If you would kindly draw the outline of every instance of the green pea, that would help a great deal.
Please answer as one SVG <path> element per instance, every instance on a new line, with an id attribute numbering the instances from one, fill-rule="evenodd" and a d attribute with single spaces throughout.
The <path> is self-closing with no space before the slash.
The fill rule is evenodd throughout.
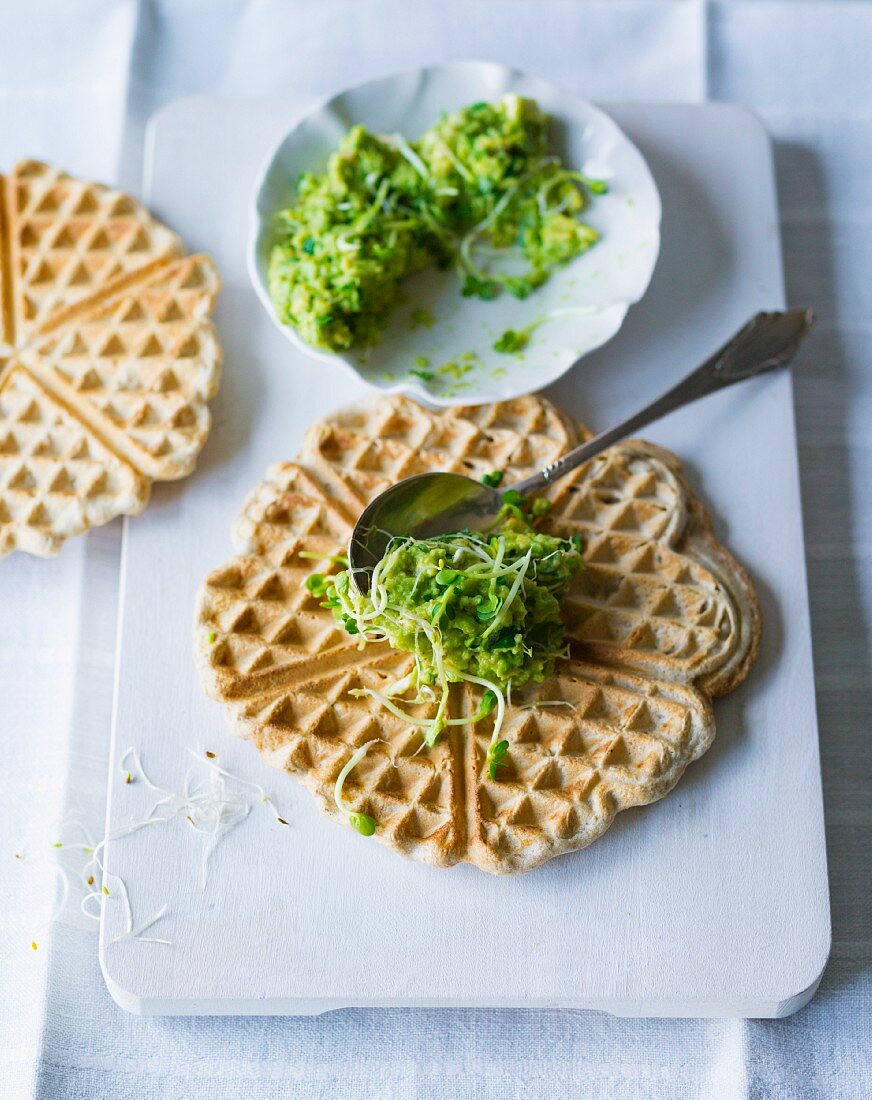
<path id="1" fill-rule="evenodd" d="M 326 577 L 323 574 L 315 573 L 306 578 L 305 585 L 308 591 L 316 596 L 324 595 L 330 583 L 330 578 Z"/>
<path id="2" fill-rule="evenodd" d="M 349 822 L 355 830 L 364 836 L 370 836 L 374 834 L 376 827 L 376 822 L 372 817 L 363 813 L 355 812 L 351 812 L 348 816 Z"/>

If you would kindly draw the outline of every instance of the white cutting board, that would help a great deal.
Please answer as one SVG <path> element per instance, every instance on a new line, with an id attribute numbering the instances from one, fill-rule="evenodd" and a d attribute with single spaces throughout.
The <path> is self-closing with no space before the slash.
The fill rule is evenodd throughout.
<path id="1" fill-rule="evenodd" d="M 156 116 L 150 129 L 146 200 L 190 245 L 214 254 L 225 283 L 216 316 L 226 356 L 225 380 L 214 406 L 215 427 L 193 478 L 156 488 L 148 511 L 127 523 L 108 832 L 144 815 L 154 800 L 142 783 L 125 784 L 118 768 L 122 751 L 134 744 L 153 778 L 178 790 L 190 760 L 184 748 L 199 742 L 233 771 L 265 784 L 289 826 L 260 807 L 216 849 L 206 890 L 197 889 L 200 838 L 183 822 L 147 829 L 108 845 L 107 868 L 125 879 L 137 921 L 167 905 L 167 916 L 150 932 L 173 943 L 110 942 L 124 927 L 117 897 L 105 904 L 99 956 L 110 992 L 125 1009 L 150 1013 L 313 1013 L 344 1006 L 587 1006 L 627 1015 L 780 1016 L 800 1008 L 814 992 L 829 953 L 830 929 L 819 762 L 791 385 L 784 372 L 727 391 L 663 420 L 646 434 L 678 452 L 716 517 L 718 532 L 752 572 L 764 607 L 765 629 L 761 658 L 744 688 L 716 704 L 718 740 L 665 801 L 625 813 L 593 847 L 518 878 L 494 878 L 467 866 L 438 870 L 414 864 L 327 820 L 294 781 L 262 765 L 254 750 L 228 733 L 220 707 L 201 691 L 191 655 L 192 607 L 200 578 L 231 555 L 229 527 L 245 495 L 272 461 L 292 457 L 309 422 L 363 390 L 333 366 L 308 361 L 275 331 L 248 282 L 245 261 L 249 191 L 262 157 L 301 105 L 284 102 L 235 104 L 201 99 L 178 102 Z M 697 363 L 757 309 L 784 304 L 771 149 L 761 124 L 739 107 L 712 105 L 607 107 L 648 159 L 664 198 L 663 250 L 650 290 L 617 338 L 548 391 L 562 406 L 600 428 L 645 401 Z"/>

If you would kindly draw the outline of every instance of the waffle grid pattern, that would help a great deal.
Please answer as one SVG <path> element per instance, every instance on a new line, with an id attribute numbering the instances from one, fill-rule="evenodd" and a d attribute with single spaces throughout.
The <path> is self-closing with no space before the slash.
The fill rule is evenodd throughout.
<path id="1" fill-rule="evenodd" d="M 558 485 L 550 524 L 554 531 L 566 537 L 578 532 L 585 543 L 585 569 L 571 590 L 565 609 L 568 632 L 572 638 L 612 664 L 623 663 L 676 682 L 697 682 L 735 657 L 741 641 L 736 603 L 743 595 L 732 593 L 730 581 L 715 575 L 703 558 L 687 552 L 684 543 L 699 541 L 705 532 L 688 512 L 686 487 L 661 453 L 643 444 L 628 443 L 608 451 Z M 674 550 L 677 540 L 684 540 L 681 552 Z"/>
<path id="2" fill-rule="evenodd" d="M 78 534 L 113 517 L 119 508 L 131 514 L 140 510 L 148 500 L 149 484 L 133 469 L 108 450 L 17 364 L 12 364 L 0 379 L 0 468 L 4 482 L 0 502 L 0 556 L 17 547 L 41 555 L 55 553 L 59 547 L 58 527 L 68 534 Z"/>
<path id="3" fill-rule="evenodd" d="M 600 835 L 620 809 L 653 801 L 670 791 L 689 761 L 704 753 L 715 733 L 711 716 L 699 694 L 689 689 L 569 659 L 552 679 L 536 687 L 529 701 L 516 700 L 503 732 L 510 745 L 506 765 L 492 781 L 484 765 L 491 732 L 486 723 L 477 723 L 470 741 L 470 848 L 479 864 L 496 871 L 525 870 L 555 855 L 582 847 Z M 536 707 L 535 699 L 544 699 L 553 705 Z M 474 707 L 478 700 L 470 695 L 467 707 Z M 554 706 L 560 700 L 571 706 Z"/>
<path id="4" fill-rule="evenodd" d="M 578 427 L 545 402 L 521 398 L 495 405 L 458 407 L 449 416 L 425 409 L 410 399 L 399 397 L 382 402 L 378 409 L 362 406 L 344 410 L 315 425 L 305 436 L 300 460 L 339 476 L 352 488 L 359 506 L 369 502 L 389 485 L 412 475 L 436 470 L 460 473 L 476 479 L 493 470 L 503 470 L 507 483 L 532 473 L 553 461 L 580 440 Z"/>
<path id="5" fill-rule="evenodd" d="M 530 397 L 492 407 L 431 412 L 404 398 L 361 404 L 316 424 L 305 437 L 299 462 L 276 464 L 247 499 L 232 532 L 239 556 L 207 576 L 198 600 L 195 647 L 204 685 L 226 707 L 237 731 L 254 742 L 269 763 L 299 776 L 330 815 L 337 815 L 331 792 L 336 776 L 355 748 L 376 737 L 381 740 L 350 775 L 345 788 L 351 805 L 378 820 L 377 838 L 403 854 L 445 867 L 464 859 L 490 872 L 516 873 L 589 843 L 603 833 L 618 810 L 662 797 L 712 741 L 714 725 L 708 696 L 695 686 L 701 673 L 716 670 L 742 649 L 739 619 L 756 615 L 756 604 L 731 599 L 737 586 L 695 556 L 688 540 L 703 538 L 705 528 L 671 457 L 643 444 L 621 445 L 554 492 L 550 525 L 559 533 L 581 532 L 588 566 L 570 595 L 568 616 L 574 654 L 547 683 L 526 688 L 507 710 L 508 766 L 491 781 L 484 764 L 491 722 L 450 728 L 435 749 L 419 753 L 421 734 L 370 698 L 351 694 L 364 686 L 381 691 L 407 671 L 411 658 L 380 644 L 360 648 L 305 589 L 306 575 L 336 569 L 327 560 L 344 549 L 358 511 L 388 483 L 428 468 L 477 473 L 505 467 L 514 481 L 562 455 L 585 433 L 541 398 Z M 466 685 L 453 685 L 450 716 L 475 714 L 479 695 Z M 597 615 L 604 621 L 608 644 L 585 637 Z M 684 653 L 691 634 L 698 648 Z"/>
<path id="6" fill-rule="evenodd" d="M 15 320 L 19 338 L 26 339 L 50 326 L 55 315 L 64 315 L 74 304 L 104 291 L 121 278 L 144 267 L 161 257 L 181 254 L 180 240 L 129 196 L 103 186 L 73 178 L 61 170 L 34 160 L 18 164 L 9 182 L 11 238 L 15 293 Z"/>
<path id="7" fill-rule="evenodd" d="M 151 479 L 180 478 L 191 471 L 210 428 L 207 402 L 217 388 L 222 356 L 209 318 L 219 287 L 212 261 L 202 256 L 184 256 L 178 238 L 128 195 L 74 178 L 39 161 L 22 162 L 0 187 L 0 383 L 10 402 L 27 374 L 36 405 L 53 413 L 30 420 L 28 445 L 8 449 L 23 431 L 22 422 L 0 418 L 0 434 L 8 441 L 0 461 L 0 555 L 18 549 L 42 555 L 56 554 L 66 538 L 121 514 L 132 514 L 144 508 Z M 53 444 L 48 428 L 58 418 L 86 440 L 92 459 L 107 472 L 99 487 L 76 507 L 72 498 L 89 489 L 66 450 Z M 74 486 L 68 497 L 39 488 L 46 482 Z M 35 494 L 28 509 L 20 487 L 30 481 Z"/>

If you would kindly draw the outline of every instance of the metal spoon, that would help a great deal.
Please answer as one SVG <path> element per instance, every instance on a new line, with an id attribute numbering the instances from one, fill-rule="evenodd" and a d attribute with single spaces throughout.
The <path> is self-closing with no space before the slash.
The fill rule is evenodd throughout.
<path id="1" fill-rule="evenodd" d="M 510 488 L 525 495 L 537 491 L 581 465 L 609 446 L 672 411 L 716 391 L 787 364 L 812 326 L 813 314 L 809 308 L 783 312 L 758 313 L 719 350 L 671 389 L 623 422 L 580 445 L 538 473 L 499 490 L 457 473 L 433 472 L 412 476 L 390 487 L 369 504 L 358 519 L 349 544 L 349 562 L 360 591 L 368 591 L 372 568 L 381 560 L 392 536 L 409 536 L 421 539 L 465 529 L 481 530 L 495 523 L 503 503 L 503 491 Z"/>

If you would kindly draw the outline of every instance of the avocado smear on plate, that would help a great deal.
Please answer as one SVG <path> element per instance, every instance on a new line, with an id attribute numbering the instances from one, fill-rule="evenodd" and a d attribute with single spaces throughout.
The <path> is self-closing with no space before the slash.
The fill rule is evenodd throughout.
<path id="1" fill-rule="evenodd" d="M 489 300 L 506 291 L 522 299 L 548 279 L 551 268 L 567 263 L 594 244 L 599 234 L 579 218 L 593 195 L 605 192 L 605 184 L 563 167 L 558 157 L 548 152 L 548 118 L 533 100 L 509 94 L 492 103 L 480 102 L 443 117 L 413 143 L 398 135 L 374 135 L 361 126 L 351 128 L 321 174 L 305 173 L 299 179 L 295 204 L 277 214 L 277 239 L 271 251 L 268 275 L 270 295 L 279 320 L 294 327 L 310 346 L 335 352 L 374 346 L 386 326 L 403 278 L 432 264 L 456 267 L 463 295 Z M 523 257 L 521 274 L 502 271 L 492 257 Z"/>

